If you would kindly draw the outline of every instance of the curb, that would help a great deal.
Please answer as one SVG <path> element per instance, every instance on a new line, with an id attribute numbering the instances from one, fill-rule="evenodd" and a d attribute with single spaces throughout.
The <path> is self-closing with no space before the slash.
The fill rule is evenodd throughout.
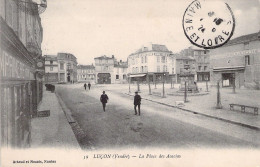
<path id="1" fill-rule="evenodd" d="M 55 94 L 58 99 L 60 105 L 70 126 L 71 126 L 73 133 L 74 134 L 76 139 L 78 143 L 80 148 L 85 149 L 91 150 L 95 150 L 92 143 L 89 141 L 85 141 L 86 135 L 83 130 L 79 125 L 77 121 L 72 117 L 72 113 L 71 113 L 70 109 L 68 109 L 66 105 L 58 94 L 55 91 Z"/>
<path id="2" fill-rule="evenodd" d="M 156 103 L 170 107 L 175 108 L 191 113 L 200 115 L 211 118 L 219 120 L 230 123 L 237 125 L 238 125 L 252 129 L 259 131 L 260 131 L 260 128 L 255 126 L 250 125 L 238 122 L 226 119 L 214 116 L 202 113 L 201 113 L 187 109 L 182 108 L 167 104 L 160 102 L 159 102 L 152 100 L 144 98 L 142 98 L 142 99 Z M 129 96 L 135 96 L 127 93 L 123 93 Z"/>

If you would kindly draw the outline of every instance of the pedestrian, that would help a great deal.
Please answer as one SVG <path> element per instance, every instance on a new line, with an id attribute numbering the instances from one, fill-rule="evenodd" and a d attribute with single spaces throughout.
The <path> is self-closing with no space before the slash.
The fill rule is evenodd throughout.
<path id="1" fill-rule="evenodd" d="M 87 84 L 85 82 L 84 87 L 86 91 Z"/>
<path id="2" fill-rule="evenodd" d="M 89 91 L 90 89 L 91 85 L 89 81 L 88 85 Z"/>
<path id="3" fill-rule="evenodd" d="M 135 115 L 137 115 L 137 111 L 136 108 L 138 105 L 138 113 L 140 117 L 140 109 L 141 101 L 141 97 L 142 96 L 138 95 L 138 91 L 135 92 L 134 101 L 134 105 Z"/>
<path id="4" fill-rule="evenodd" d="M 100 98 L 101 103 L 102 103 L 104 113 L 105 111 L 106 104 L 109 99 L 108 97 L 105 93 L 105 91 L 103 91 L 103 93 Z"/>

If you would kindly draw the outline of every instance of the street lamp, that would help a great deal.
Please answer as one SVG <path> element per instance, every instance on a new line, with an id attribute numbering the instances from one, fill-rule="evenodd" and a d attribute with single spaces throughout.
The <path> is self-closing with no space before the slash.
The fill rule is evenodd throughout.
<path id="1" fill-rule="evenodd" d="M 47 6 L 47 1 L 45 0 L 36 0 L 30 1 L 32 2 L 26 1 L 18 0 L 18 7 L 23 11 L 27 13 L 30 13 L 34 15 L 40 14 L 44 12 L 46 10 Z M 29 7 L 25 5 L 23 5 L 23 3 L 26 4 L 30 4 L 34 6 Z"/>

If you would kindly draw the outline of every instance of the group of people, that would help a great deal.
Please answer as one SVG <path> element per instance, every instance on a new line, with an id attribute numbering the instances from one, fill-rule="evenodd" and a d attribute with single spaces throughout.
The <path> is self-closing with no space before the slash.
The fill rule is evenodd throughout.
<path id="1" fill-rule="evenodd" d="M 88 85 L 88 87 L 90 91 L 91 84 L 89 82 L 87 86 L 86 82 L 84 85 L 85 91 Z"/>
<path id="2" fill-rule="evenodd" d="M 134 107 L 135 115 L 139 114 L 138 115 L 140 116 L 140 109 L 141 101 L 141 97 L 138 93 L 138 91 L 135 92 L 134 101 Z M 102 92 L 104 93 L 100 96 L 100 100 L 101 102 L 103 107 L 103 111 L 105 112 L 106 104 L 107 103 L 109 99 L 107 95 L 106 96 L 105 91 Z M 137 109 L 135 108 L 138 108 L 138 112 L 137 114 Z"/>

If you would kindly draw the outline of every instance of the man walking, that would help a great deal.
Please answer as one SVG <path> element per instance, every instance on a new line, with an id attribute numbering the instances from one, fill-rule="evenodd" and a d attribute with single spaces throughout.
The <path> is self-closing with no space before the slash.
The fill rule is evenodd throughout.
<path id="1" fill-rule="evenodd" d="M 90 89 L 91 85 L 89 81 L 88 85 L 89 91 Z"/>
<path id="2" fill-rule="evenodd" d="M 85 82 L 84 87 L 86 91 L 87 84 Z"/>
<path id="3" fill-rule="evenodd" d="M 105 111 L 106 104 L 109 98 L 108 97 L 105 93 L 105 91 L 103 91 L 103 93 L 100 98 L 101 103 L 102 103 L 104 113 Z"/>
<path id="4" fill-rule="evenodd" d="M 138 106 L 138 113 L 140 117 L 140 109 L 141 101 L 141 97 L 142 96 L 138 95 L 138 91 L 135 92 L 134 101 L 134 105 L 135 115 L 137 115 L 136 107 Z"/>

